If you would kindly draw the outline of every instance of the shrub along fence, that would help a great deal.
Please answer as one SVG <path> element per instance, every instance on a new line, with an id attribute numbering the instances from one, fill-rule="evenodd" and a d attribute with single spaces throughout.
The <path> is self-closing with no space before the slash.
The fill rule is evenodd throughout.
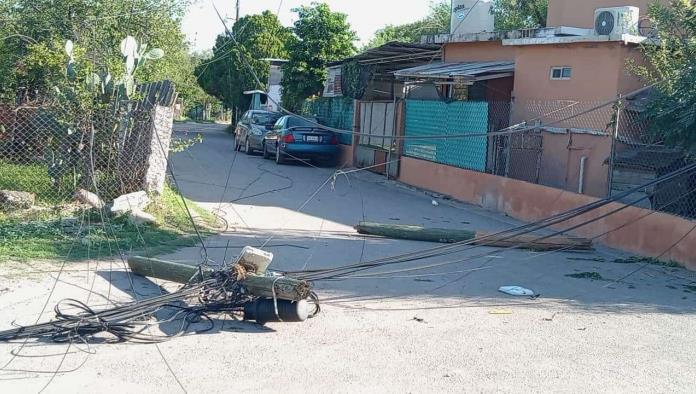
<path id="1" fill-rule="evenodd" d="M 352 98 L 340 97 L 318 97 L 318 98 L 306 100 L 303 106 L 302 115 L 316 118 L 319 123 L 336 129 L 352 131 L 354 118 L 354 101 Z M 347 133 L 339 133 L 338 137 L 340 144 L 348 145 L 352 145 L 352 135 Z"/>

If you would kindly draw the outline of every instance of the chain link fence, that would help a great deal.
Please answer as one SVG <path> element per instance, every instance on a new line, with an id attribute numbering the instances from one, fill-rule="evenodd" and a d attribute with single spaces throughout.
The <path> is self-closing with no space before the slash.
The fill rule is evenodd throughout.
<path id="1" fill-rule="evenodd" d="M 15 106 L 0 105 L 0 190 L 34 193 L 38 204 L 48 206 L 60 205 L 72 201 L 76 191 L 80 189 L 94 190 L 104 199 L 111 199 L 119 195 L 144 189 L 142 181 L 148 168 L 154 117 L 152 109 L 144 108 L 129 109 L 127 104 L 116 110 L 105 109 L 78 118 L 68 117 L 63 108 L 48 104 Z"/>
<path id="2" fill-rule="evenodd" d="M 354 100 L 346 97 L 320 97 L 313 99 L 309 99 L 304 102 L 301 115 L 309 117 L 314 117 L 319 123 L 336 129 L 353 131 L 353 120 L 355 108 Z M 340 143 L 346 145 L 352 144 L 352 135 L 348 133 L 339 133 L 338 138 Z"/>
<path id="3" fill-rule="evenodd" d="M 696 158 L 687 154 L 681 149 L 665 145 L 662 131 L 653 130 L 649 121 L 644 114 L 644 105 L 627 99 L 623 104 L 616 109 L 616 126 L 614 135 L 612 154 L 609 161 L 611 170 L 609 174 L 610 194 L 615 195 L 626 191 L 678 170 L 696 162 Z M 696 174 L 690 172 L 667 181 L 643 189 L 624 198 L 624 202 L 696 220 Z"/>
<path id="4" fill-rule="evenodd" d="M 639 97 L 613 102 L 558 100 L 517 100 L 510 102 L 460 101 L 450 102 L 419 100 L 406 100 L 404 155 L 443 164 L 520 180 L 601 198 L 624 192 L 693 163 L 695 159 L 679 149 L 667 147 L 659 133 L 651 130 L 649 120 L 645 113 L 645 98 Z M 696 218 L 696 176 L 690 172 L 668 182 L 661 183 L 624 198 L 623 202 L 688 218 Z M 466 138 L 465 134 L 493 133 L 504 129 L 508 134 Z"/>

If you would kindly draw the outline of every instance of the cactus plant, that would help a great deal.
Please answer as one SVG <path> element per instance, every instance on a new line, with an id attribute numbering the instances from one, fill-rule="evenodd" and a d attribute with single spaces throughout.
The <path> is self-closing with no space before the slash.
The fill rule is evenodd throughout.
<path id="1" fill-rule="evenodd" d="M 134 94 L 136 85 L 135 76 L 137 69 L 141 67 L 149 60 L 157 60 L 162 58 L 165 54 L 163 50 L 159 48 L 153 48 L 148 50 L 148 45 L 145 43 L 139 44 L 137 40 L 131 36 L 126 36 L 120 43 L 120 51 L 124 59 L 124 74 L 117 82 L 107 70 L 100 73 L 92 73 L 85 77 L 84 83 L 87 89 L 97 95 L 102 97 L 102 101 L 107 102 L 111 100 L 115 94 L 127 99 L 131 98 Z M 74 56 L 74 43 L 70 40 L 65 41 L 65 52 L 68 57 L 67 70 L 67 77 L 69 81 L 74 82 L 78 76 L 78 68 Z"/>

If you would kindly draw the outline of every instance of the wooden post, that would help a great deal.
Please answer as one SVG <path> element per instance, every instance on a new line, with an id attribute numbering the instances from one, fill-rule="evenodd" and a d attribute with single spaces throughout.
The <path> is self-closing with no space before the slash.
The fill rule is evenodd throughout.
<path id="1" fill-rule="evenodd" d="M 392 238 L 443 243 L 453 243 L 471 240 L 476 237 L 476 232 L 467 230 L 442 229 L 432 228 L 427 229 L 419 226 L 405 225 L 398 225 L 364 222 L 360 222 L 356 228 L 359 234 L 364 234 L 375 235 Z"/>
<path id="2" fill-rule="evenodd" d="M 138 275 L 150 277 L 184 284 L 189 282 L 199 271 L 198 266 L 189 265 L 162 260 L 137 256 L 128 257 L 128 264 L 132 272 Z M 203 268 L 204 276 L 212 271 L 207 268 Z"/>
<path id="3" fill-rule="evenodd" d="M 538 251 L 561 250 L 592 250 L 592 240 L 582 238 L 562 236 L 557 236 L 541 239 L 543 235 L 529 234 L 512 236 L 508 234 L 498 235 L 490 235 L 485 232 L 479 232 L 467 230 L 432 228 L 425 228 L 420 226 L 384 224 L 377 223 L 361 222 L 356 228 L 360 234 L 376 235 L 390 238 L 443 243 L 453 243 L 469 241 L 474 245 L 497 247 L 514 247 Z"/>
<path id="4" fill-rule="evenodd" d="M 250 275 L 240 282 L 246 291 L 256 296 L 268 298 L 274 298 L 274 292 L 276 298 L 293 301 L 300 301 L 308 298 L 310 294 L 310 287 L 307 282 L 285 277 L 273 277 Z"/>

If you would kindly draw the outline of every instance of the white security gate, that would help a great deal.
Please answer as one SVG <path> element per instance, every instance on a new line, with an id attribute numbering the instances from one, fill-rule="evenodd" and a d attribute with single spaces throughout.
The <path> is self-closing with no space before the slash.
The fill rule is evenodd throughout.
<path id="1" fill-rule="evenodd" d="M 385 174 L 388 172 L 391 177 L 398 177 L 398 152 L 394 137 L 398 128 L 396 121 L 396 111 L 397 105 L 392 101 L 360 102 L 360 130 L 361 134 L 356 151 L 357 166 L 364 168 L 369 167 L 374 172 Z"/>

